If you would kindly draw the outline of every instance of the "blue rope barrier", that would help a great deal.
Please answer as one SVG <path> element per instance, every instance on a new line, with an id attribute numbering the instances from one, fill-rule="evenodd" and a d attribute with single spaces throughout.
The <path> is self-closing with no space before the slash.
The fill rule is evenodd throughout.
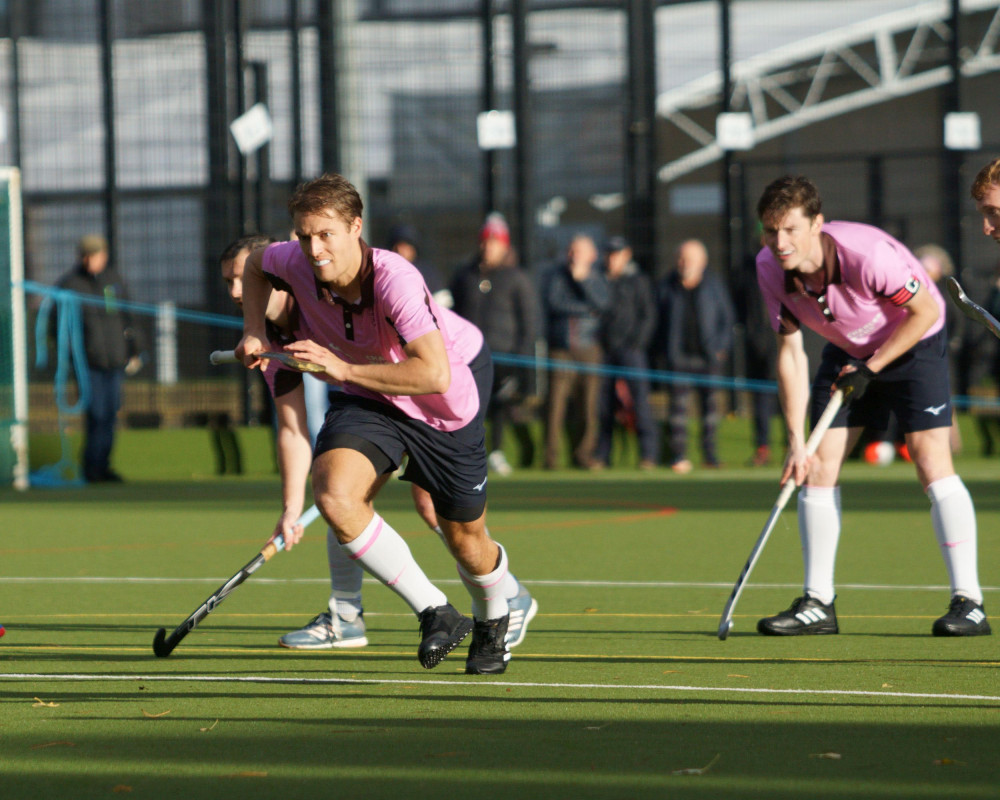
<path id="1" fill-rule="evenodd" d="M 715 388 L 728 391 L 744 391 L 777 394 L 777 385 L 775 381 L 734 376 L 714 376 L 650 369 L 642 370 L 632 368 L 547 359 L 511 354 L 493 353 L 495 363 L 532 369 L 563 369 L 612 378 L 645 378 L 654 384 L 683 384 L 693 386 Z M 242 318 L 205 312 L 177 309 L 175 313 L 176 319 L 242 330 Z M 957 409 L 1000 409 L 1000 398 L 964 396 L 954 396 L 951 401 Z M 31 281 L 24 281 L 23 286 L 27 293 L 44 295 L 75 294 L 66 290 L 61 290 Z M 139 313 L 155 316 L 160 311 L 156 305 L 132 302 L 122 302 L 121 307 Z M 104 303 L 101 299 L 82 296 L 78 299 L 85 303 Z"/>

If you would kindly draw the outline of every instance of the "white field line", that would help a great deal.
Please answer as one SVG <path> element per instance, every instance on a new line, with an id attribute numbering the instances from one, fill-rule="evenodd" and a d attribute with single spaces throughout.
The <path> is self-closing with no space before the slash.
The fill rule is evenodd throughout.
<path id="1" fill-rule="evenodd" d="M 723 581 L 608 581 L 534 580 L 526 578 L 522 582 L 528 586 L 562 586 L 578 588 L 641 589 L 728 589 L 734 584 Z M 205 578 L 166 578 L 129 576 L 113 577 L 102 577 L 93 575 L 43 576 L 10 575 L 0 577 L 0 585 L 7 583 L 211 583 L 218 584 L 226 581 L 229 577 Z M 885 583 L 837 583 L 837 589 L 870 589 L 874 591 L 906 592 L 919 591 L 933 592 L 948 591 L 949 587 L 942 584 L 936 586 L 923 584 Z M 330 578 L 254 578 L 253 583 L 276 585 L 303 583 L 310 584 L 329 584 Z M 750 583 L 756 589 L 801 589 L 802 583 Z M 431 583 L 462 584 L 460 578 L 431 578 Z M 982 586 L 984 592 L 1000 592 L 1000 586 Z M 365 577 L 364 583 L 377 584 L 377 579 Z"/>
<path id="2" fill-rule="evenodd" d="M 7 583 L 79 583 L 198 584 L 221 584 L 229 577 L 131 577 L 67 576 L 63 577 L 45 576 L 0 576 L 0 585 Z M 732 588 L 732 582 L 684 581 L 612 581 L 590 580 L 541 580 L 523 579 L 527 586 L 539 586 L 587 588 L 656 589 L 685 588 Z M 877 591 L 948 591 L 950 587 L 942 585 L 887 584 L 838 583 L 838 589 L 872 590 Z M 329 578 L 271 578 L 254 576 L 253 583 L 264 585 L 312 584 L 329 584 Z M 750 583 L 755 589 L 801 589 L 800 583 Z M 461 584 L 460 578 L 431 579 L 434 584 Z M 982 586 L 984 592 L 1000 591 L 1000 587 Z M 377 580 L 365 577 L 364 583 L 377 584 Z"/>
<path id="3" fill-rule="evenodd" d="M 446 686 L 454 688 L 519 688 L 641 691 L 697 693 L 711 693 L 861 697 L 889 699 L 922 699 L 954 701 L 981 701 L 1000 704 L 1000 696 L 984 695 L 830 689 L 759 688 L 641 684 L 609 684 L 546 682 L 427 680 L 336 678 L 282 678 L 266 676 L 198 675 L 135 675 L 6 673 L 0 675 L 0 681 L 44 680 L 73 682 L 96 681 L 140 681 L 221 683 L 247 683 L 301 685 L 355 685 Z"/>

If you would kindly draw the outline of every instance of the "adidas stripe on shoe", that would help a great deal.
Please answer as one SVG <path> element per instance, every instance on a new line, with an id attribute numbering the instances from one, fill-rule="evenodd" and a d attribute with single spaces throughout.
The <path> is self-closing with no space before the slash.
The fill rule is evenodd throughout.
<path id="1" fill-rule="evenodd" d="M 934 636 L 964 636 L 991 635 L 991 629 L 982 605 L 962 595 L 956 595 L 951 599 L 948 612 L 933 623 L 932 632 Z"/>
<path id="2" fill-rule="evenodd" d="M 757 626 L 758 632 L 765 635 L 784 635 L 837 634 L 839 630 L 833 602 L 827 605 L 807 594 L 795 599 L 789 609 L 774 616 L 761 619 Z"/>

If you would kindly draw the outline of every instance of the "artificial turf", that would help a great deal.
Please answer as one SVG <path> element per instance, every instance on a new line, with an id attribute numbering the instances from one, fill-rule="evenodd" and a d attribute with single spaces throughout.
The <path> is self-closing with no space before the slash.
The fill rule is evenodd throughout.
<path id="1" fill-rule="evenodd" d="M 619 469 L 598 473 L 522 471 L 490 483 L 490 530 L 508 549 L 513 570 L 538 598 L 541 609 L 502 677 L 465 677 L 463 647 L 431 672 L 416 662 L 417 620 L 393 593 L 367 580 L 364 589 L 370 645 L 362 650 L 303 652 L 277 648 L 276 639 L 322 610 L 328 591 L 323 530 L 317 522 L 302 545 L 269 561 L 163 660 L 152 655 L 152 634 L 161 626 L 171 630 L 262 546 L 277 515 L 277 490 L 264 438 L 247 431 L 249 475 L 214 477 L 203 432 L 125 432 L 116 455 L 126 484 L 0 493 L 4 524 L 0 555 L 0 703 L 0 773 L 4 798 L 91 797 L 337 797 L 392 798 L 493 793 L 510 798 L 993 798 L 1000 787 L 1000 687 L 996 638 L 940 639 L 929 636 L 931 621 L 947 607 L 946 578 L 931 528 L 927 502 L 907 465 L 848 464 L 843 480 L 844 530 L 838 563 L 840 636 L 771 639 L 753 633 L 756 618 L 785 608 L 799 592 L 801 570 L 793 501 L 775 530 L 736 612 L 734 631 L 724 643 L 716 638 L 719 613 L 777 494 L 777 471 L 734 467 L 684 476 Z M 977 505 L 986 611 L 993 612 L 1000 582 L 1000 501 L 994 489 L 999 465 L 969 452 L 958 463 Z M 443 546 L 413 512 L 406 487 L 390 482 L 378 504 L 429 574 L 461 608 L 468 603 Z"/>

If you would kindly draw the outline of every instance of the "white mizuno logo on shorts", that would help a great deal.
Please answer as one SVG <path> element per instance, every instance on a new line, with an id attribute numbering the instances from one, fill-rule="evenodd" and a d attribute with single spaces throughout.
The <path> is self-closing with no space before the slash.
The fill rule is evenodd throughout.
<path id="1" fill-rule="evenodd" d="M 487 477 L 484 481 L 477 485 L 474 485 L 473 488 L 474 491 L 478 492 L 482 491 L 487 482 L 488 478 Z"/>
<path id="2" fill-rule="evenodd" d="M 947 404 L 943 404 L 939 406 L 931 406 L 924 409 L 924 411 L 931 414 L 935 416 L 939 415 L 944 408 L 945 408 Z"/>
<path id="3" fill-rule="evenodd" d="M 795 615 L 798 620 L 804 624 L 812 624 L 820 622 L 827 619 L 827 614 L 820 609 L 811 609 L 806 611 L 800 612 Z"/>

